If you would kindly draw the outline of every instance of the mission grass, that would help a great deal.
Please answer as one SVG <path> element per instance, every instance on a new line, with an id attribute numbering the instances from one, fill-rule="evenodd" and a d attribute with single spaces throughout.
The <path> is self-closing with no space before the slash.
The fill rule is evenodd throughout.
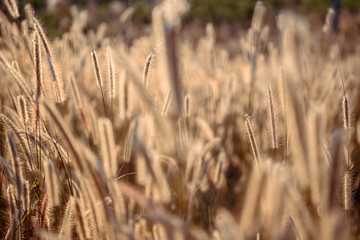
<path id="1" fill-rule="evenodd" d="M 0 93 L 2 112 L 0 116 L 0 174 L 1 183 L 0 238 L 9 239 L 236 239 L 244 240 L 251 239 L 357 239 L 360 235 L 356 227 L 358 206 L 357 197 L 358 183 L 359 113 L 359 55 L 341 52 L 344 43 L 339 42 L 331 31 L 334 11 L 330 9 L 322 30 L 311 29 L 306 18 L 285 11 L 279 14 L 276 27 L 266 25 L 266 8 L 257 1 L 250 29 L 235 41 L 239 53 L 231 54 L 217 43 L 217 28 L 210 22 L 195 46 L 182 38 L 184 18 L 188 4 L 180 0 L 166 0 L 153 9 L 153 34 L 133 41 L 132 46 L 120 36 L 107 38 L 103 29 L 83 31 L 87 26 L 85 12 L 73 11 L 72 27 L 58 39 L 50 41 L 30 4 L 25 6 L 25 16 L 19 16 L 16 1 L 4 1 L 11 20 L 0 14 L 1 28 L 0 72 L 3 89 Z M 130 24 L 133 9 L 127 9 L 121 17 L 120 28 Z"/>

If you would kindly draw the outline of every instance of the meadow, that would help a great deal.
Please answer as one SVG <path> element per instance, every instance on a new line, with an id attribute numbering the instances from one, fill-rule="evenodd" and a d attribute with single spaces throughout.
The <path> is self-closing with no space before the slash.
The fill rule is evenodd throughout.
<path id="1" fill-rule="evenodd" d="M 52 40 L 47 37 L 46 28 L 29 4 L 21 16 L 15 0 L 4 1 L 7 12 L 0 12 L 0 107 L 0 239 L 162 239 L 265 240 L 360 239 L 359 223 L 360 91 L 360 50 L 352 40 L 331 31 L 334 12 L 330 9 L 322 27 L 317 29 L 303 16 L 285 11 L 276 16 L 276 26 L 269 26 L 265 20 L 267 10 L 260 1 L 256 3 L 250 28 L 235 42 L 236 54 L 218 44 L 216 30 L 211 23 L 207 24 L 195 46 L 184 38 L 184 20 L 189 7 L 183 0 L 165 0 L 152 10 L 152 33 L 129 44 L 124 34 L 108 38 L 106 23 L 95 29 L 88 28 L 87 22 L 90 17 L 85 10 L 71 9 L 72 23 L 69 31 Z M 119 19 L 119 25 L 125 32 L 134 9 L 127 9 Z"/>

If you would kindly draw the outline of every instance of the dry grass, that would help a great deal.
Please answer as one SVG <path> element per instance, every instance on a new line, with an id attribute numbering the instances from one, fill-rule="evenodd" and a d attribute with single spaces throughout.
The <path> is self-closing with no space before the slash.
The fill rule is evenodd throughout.
<path id="1" fill-rule="evenodd" d="M 168 0 L 155 8 L 153 13 L 154 35 L 136 40 L 131 48 L 119 38 L 106 39 L 103 27 L 96 31 L 86 31 L 86 12 L 74 12 L 71 31 L 50 42 L 30 6 L 26 7 L 26 17 L 21 23 L 15 1 L 4 1 L 14 19 L 8 19 L 1 12 L 0 62 L 1 104 L 0 125 L 0 238 L 13 239 L 241 239 L 302 239 L 359 239 L 359 171 L 360 123 L 358 117 L 360 111 L 359 54 L 340 54 L 343 47 L 331 32 L 331 14 L 327 17 L 324 30 L 310 32 L 309 22 L 300 16 L 286 12 L 279 14 L 277 28 L 271 29 L 264 23 L 265 9 L 261 2 L 257 2 L 251 29 L 237 42 L 241 53 L 230 60 L 228 52 L 217 45 L 215 28 L 208 23 L 205 33 L 195 48 L 182 39 L 181 19 L 188 7 L 182 0 Z M 273 42 L 268 42 L 268 36 L 278 36 Z"/>

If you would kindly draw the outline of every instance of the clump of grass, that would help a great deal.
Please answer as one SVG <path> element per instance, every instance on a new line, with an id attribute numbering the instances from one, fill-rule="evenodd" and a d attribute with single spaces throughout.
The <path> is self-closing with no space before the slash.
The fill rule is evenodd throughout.
<path id="1" fill-rule="evenodd" d="M 358 67 L 359 57 L 352 53 L 334 54 L 345 45 L 329 34 L 309 25 L 306 19 L 293 13 L 281 13 L 278 19 L 278 28 L 267 26 L 265 5 L 257 1 L 251 27 L 241 38 L 238 51 L 230 53 L 214 38 L 218 29 L 209 23 L 197 45 L 182 37 L 187 4 L 182 0 L 165 0 L 153 9 L 153 34 L 138 40 L 132 45 L 121 36 L 105 37 L 106 24 L 99 29 L 86 29 L 86 12 L 72 11 L 73 21 L 69 32 L 55 40 L 49 40 L 29 4 L 25 9 L 26 19 L 15 25 L 22 16 L 9 20 L 2 13 L 0 63 L 3 89 L 0 93 L 1 110 L 0 117 L 0 238 L 10 239 L 241 239 L 357 239 L 360 234 L 353 230 L 353 223 L 358 220 L 359 203 L 357 197 L 359 168 L 356 160 L 359 156 L 359 121 L 355 116 L 360 112 L 359 97 Z M 129 23 L 132 10 L 127 9 L 121 19 L 121 25 Z M 342 89 L 339 81 L 335 81 L 336 69 L 344 69 L 345 83 L 341 70 Z M 276 92 L 281 100 L 281 107 L 276 107 Z M 325 51 L 319 44 L 329 46 L 330 52 Z M 331 26 L 330 15 L 324 25 Z M 16 6 L 8 0 L 9 8 Z M 69 80 L 63 86 L 62 78 Z M 42 63 L 45 56 L 48 65 Z M 101 78 L 105 70 L 107 78 Z M 47 89 L 52 84 L 53 92 Z M 94 46 L 88 39 L 94 39 Z"/>

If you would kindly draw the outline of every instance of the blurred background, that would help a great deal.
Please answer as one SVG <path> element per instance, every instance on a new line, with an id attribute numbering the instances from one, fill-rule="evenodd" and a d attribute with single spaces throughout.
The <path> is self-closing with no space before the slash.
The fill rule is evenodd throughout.
<path id="1" fill-rule="evenodd" d="M 107 35 L 115 35 L 122 32 L 119 26 L 119 20 L 127 8 L 131 7 L 133 9 L 129 15 L 131 24 L 126 26 L 132 29 L 130 38 L 133 39 L 143 35 L 150 34 L 151 13 L 152 9 L 160 0 L 19 0 L 18 3 L 22 12 L 25 6 L 28 2 L 34 7 L 37 15 L 43 22 L 46 26 L 48 35 L 52 38 L 56 37 L 69 30 L 72 20 L 72 11 L 78 11 L 87 10 L 88 14 L 88 24 L 90 28 L 96 28 L 102 23 L 108 23 Z M 219 40 L 225 39 L 242 29 L 248 28 L 256 1 L 254 0 L 189 0 L 190 6 L 189 12 L 185 20 L 186 28 L 192 30 L 192 37 L 203 33 L 196 29 L 202 29 L 207 22 L 211 22 L 222 32 L 218 36 Z M 353 34 L 360 33 L 360 17 L 357 13 L 360 9 L 360 0 L 262 0 L 267 9 L 267 19 L 266 24 L 276 24 L 276 17 L 279 11 L 287 9 L 306 15 L 314 28 L 323 24 L 328 8 L 338 4 L 340 10 L 339 27 L 339 31 L 344 33 L 348 32 Z M 6 14 L 8 14 L 3 3 L 0 9 Z"/>

